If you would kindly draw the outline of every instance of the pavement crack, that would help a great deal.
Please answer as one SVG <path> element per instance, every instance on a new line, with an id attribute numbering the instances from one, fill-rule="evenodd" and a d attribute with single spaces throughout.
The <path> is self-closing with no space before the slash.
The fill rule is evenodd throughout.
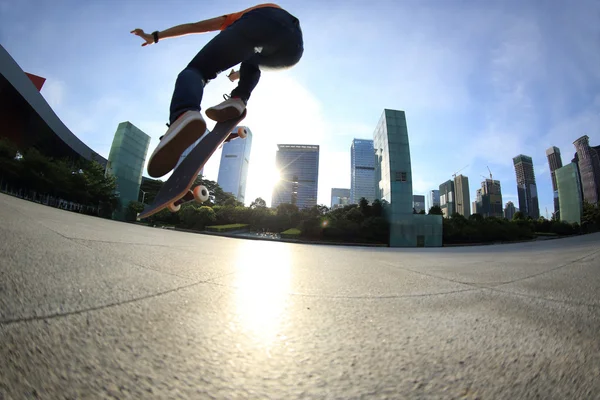
<path id="1" fill-rule="evenodd" d="M 5 326 L 20 323 L 37 321 L 48 320 L 87 313 L 134 303 L 158 297 L 203 284 L 210 282 L 205 281 L 197 281 L 189 284 L 180 286 L 164 291 L 130 299 L 98 306 L 92 307 L 60 313 L 55 313 L 38 316 L 34 316 L 19 318 L 0 320 L 0 326 Z"/>

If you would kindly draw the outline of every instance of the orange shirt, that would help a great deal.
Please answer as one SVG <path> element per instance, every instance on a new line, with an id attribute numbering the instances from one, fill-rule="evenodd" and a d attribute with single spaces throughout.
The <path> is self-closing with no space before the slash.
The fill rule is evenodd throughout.
<path id="1" fill-rule="evenodd" d="M 244 14 L 256 8 L 269 7 L 281 8 L 281 7 L 275 4 L 271 3 L 266 3 L 251 7 L 240 12 L 225 15 L 226 19 L 224 23 L 220 26 L 220 30 L 224 30 L 225 29 L 240 18 Z"/>

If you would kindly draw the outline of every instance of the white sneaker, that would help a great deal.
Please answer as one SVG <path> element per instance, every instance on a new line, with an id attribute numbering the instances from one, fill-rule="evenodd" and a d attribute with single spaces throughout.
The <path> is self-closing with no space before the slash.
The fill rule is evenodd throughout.
<path id="1" fill-rule="evenodd" d="M 227 96 L 225 101 L 221 103 L 206 110 L 206 116 L 215 121 L 219 122 L 223 122 L 229 120 L 234 119 L 242 115 L 242 114 L 246 108 L 246 105 L 243 100 L 239 98 L 235 98 Z"/>
<path id="2" fill-rule="evenodd" d="M 187 111 L 180 116 L 177 120 L 170 125 L 166 133 L 161 137 L 158 145 L 152 154 L 149 160 L 147 169 L 148 175 L 154 178 L 162 176 L 166 174 L 176 166 L 182 153 L 199 138 L 203 136 L 206 130 L 206 123 L 199 111 Z"/>

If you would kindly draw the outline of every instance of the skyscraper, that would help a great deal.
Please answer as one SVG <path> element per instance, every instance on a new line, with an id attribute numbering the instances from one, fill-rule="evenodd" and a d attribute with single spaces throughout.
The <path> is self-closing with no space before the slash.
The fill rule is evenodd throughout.
<path id="1" fill-rule="evenodd" d="M 279 144 L 276 156 L 276 167 L 280 174 L 280 180 L 274 187 L 271 207 L 274 208 L 280 204 L 287 203 L 294 204 L 300 209 L 312 207 L 317 204 L 318 179 L 319 163 L 319 145 Z"/>
<path id="2" fill-rule="evenodd" d="M 512 220 L 516 211 L 516 209 L 512 201 L 508 201 L 506 204 L 504 211 L 504 218 L 509 219 L 507 220 Z"/>
<path id="3" fill-rule="evenodd" d="M 134 201 L 138 201 L 140 188 L 145 161 L 150 141 L 150 137 L 128 121 L 119 124 L 115 133 L 108 159 L 107 172 L 115 176 L 120 206 L 115 211 L 113 218 L 121 220 L 125 219 L 129 202 Z"/>
<path id="4" fill-rule="evenodd" d="M 413 206 L 414 212 L 419 213 L 422 211 L 425 211 L 425 196 L 423 195 L 413 195 Z"/>
<path id="5" fill-rule="evenodd" d="M 456 204 L 455 206 L 456 212 L 468 218 L 471 214 L 470 196 L 469 189 L 469 185 L 468 178 L 462 174 L 455 177 L 454 182 L 455 191 L 456 195 Z"/>
<path id="6" fill-rule="evenodd" d="M 405 112 L 396 110 L 384 109 L 383 113 L 374 132 L 374 146 L 376 158 L 375 166 L 376 198 L 390 203 L 384 209 L 386 218 L 390 225 L 390 247 L 442 246 L 442 218 L 438 215 L 425 215 L 413 214 L 413 203 L 412 174 L 409 143 Z"/>
<path id="7" fill-rule="evenodd" d="M 554 212 L 559 215 L 559 199 L 556 179 L 555 174 L 555 170 L 562 167 L 562 161 L 560 152 L 559 148 L 554 146 L 546 150 L 546 153 L 548 161 L 551 174 L 553 191 L 554 197 Z"/>
<path id="8" fill-rule="evenodd" d="M 245 203 L 245 196 L 247 177 L 252 141 L 252 132 L 246 126 L 247 138 L 238 138 L 224 144 L 222 150 L 217 182 L 226 193 L 230 193 L 239 201 Z"/>
<path id="9" fill-rule="evenodd" d="M 371 203 L 375 198 L 375 157 L 373 145 L 373 140 L 357 139 L 353 139 L 351 147 L 351 177 L 350 200 L 351 204 L 357 204 L 363 196 Z"/>
<path id="10" fill-rule="evenodd" d="M 454 185 L 454 181 L 448 180 L 439 186 L 440 206 L 442 210 L 444 218 L 449 218 L 456 212 L 455 203 L 455 197 L 454 193 L 455 189 Z"/>
<path id="11" fill-rule="evenodd" d="M 579 173 L 583 195 L 583 200 L 589 203 L 594 204 L 598 203 L 600 196 L 600 158 L 597 150 L 589 145 L 589 137 L 585 135 L 575 141 L 574 144 L 577 152 L 576 155 L 576 162 L 579 169 Z"/>
<path id="12" fill-rule="evenodd" d="M 570 223 L 581 223 L 582 207 L 582 195 L 580 179 L 578 169 L 576 163 L 570 163 L 556 170 L 556 177 L 560 203 L 560 220 Z"/>
<path id="13" fill-rule="evenodd" d="M 485 217 L 497 217 L 502 218 L 504 214 L 503 210 L 501 188 L 500 182 L 496 180 L 487 179 L 481 183 L 482 188 L 477 190 L 476 213 L 480 214 Z"/>
<path id="14" fill-rule="evenodd" d="M 202 139 L 206 134 L 211 132 L 207 129 L 202 137 L 199 138 L 183 152 L 180 156 L 179 160 L 174 168 L 175 170 L 193 149 Z M 202 168 L 199 173 L 198 175 L 203 175 L 204 168 Z"/>
<path id="15" fill-rule="evenodd" d="M 524 215 L 529 216 L 534 219 L 538 219 L 540 215 L 539 212 L 539 205 L 532 158 L 521 154 L 513 158 L 513 161 L 516 175 L 519 204 L 519 209 Z"/>
<path id="16" fill-rule="evenodd" d="M 427 200 L 426 209 L 428 213 L 430 208 L 436 205 L 439 206 L 440 204 L 440 194 L 439 190 L 430 190 L 426 199 Z"/>
<path id="17" fill-rule="evenodd" d="M 350 189 L 338 188 L 331 188 L 331 209 L 336 209 L 344 206 L 350 204 Z"/>

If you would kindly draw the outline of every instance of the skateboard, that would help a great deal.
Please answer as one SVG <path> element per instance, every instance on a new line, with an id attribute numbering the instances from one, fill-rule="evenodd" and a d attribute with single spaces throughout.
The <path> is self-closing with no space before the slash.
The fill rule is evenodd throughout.
<path id="1" fill-rule="evenodd" d="M 216 150 L 225 143 L 238 137 L 244 139 L 247 135 L 246 128 L 240 127 L 234 132 L 235 127 L 246 117 L 246 109 L 243 114 L 237 118 L 217 123 L 211 132 L 207 133 L 203 138 L 174 170 L 172 174 L 159 191 L 152 204 L 145 206 L 144 210 L 138 215 L 139 219 L 146 218 L 166 208 L 173 212 L 179 211 L 181 205 L 191 201 L 202 203 L 209 199 L 209 193 L 206 187 L 202 185 L 197 186 L 192 190 L 191 188 L 200 171 Z"/>

